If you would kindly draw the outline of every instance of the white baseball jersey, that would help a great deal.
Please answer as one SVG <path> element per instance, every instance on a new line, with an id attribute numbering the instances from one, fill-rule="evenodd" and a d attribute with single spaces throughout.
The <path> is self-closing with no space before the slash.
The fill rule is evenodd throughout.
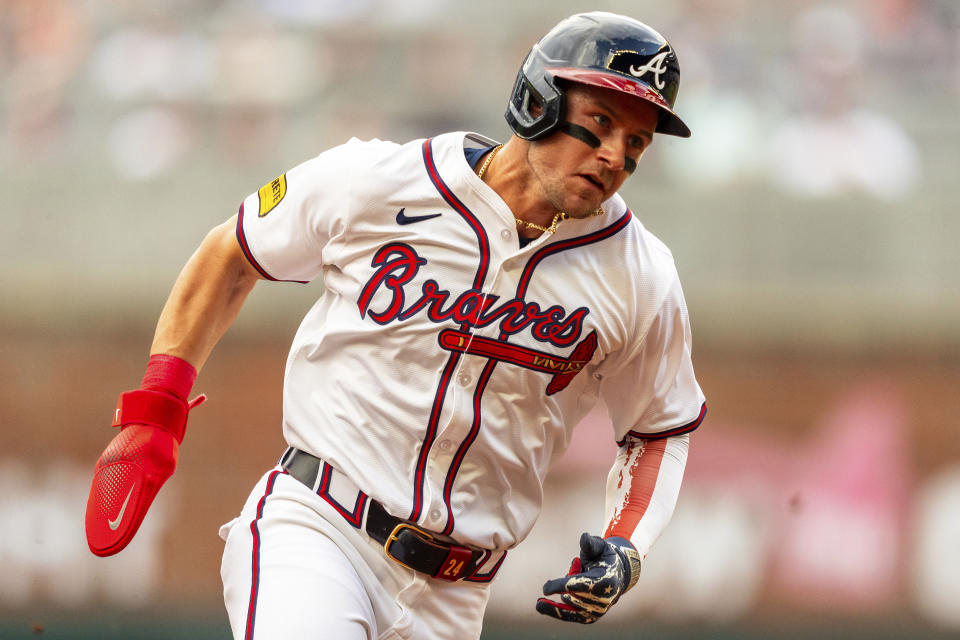
<path id="1" fill-rule="evenodd" d="M 284 384 L 283 427 L 288 444 L 328 461 L 394 514 L 473 546 L 494 550 L 511 548 L 527 536 L 540 510 L 544 480 L 550 466 L 567 448 L 573 429 L 602 396 L 613 420 L 615 441 L 676 435 L 694 430 L 704 415 L 704 399 L 691 367 L 688 313 L 670 251 L 634 218 L 618 194 L 603 204 L 603 215 L 563 221 L 556 230 L 520 249 L 514 215 L 497 193 L 478 178 L 464 157 L 464 145 L 483 147 L 492 143 L 474 134 L 452 133 L 405 144 L 352 140 L 303 163 L 245 199 L 239 215 L 237 237 L 250 262 L 268 279 L 307 282 L 321 276 L 326 289 L 300 325 L 288 359 Z"/>

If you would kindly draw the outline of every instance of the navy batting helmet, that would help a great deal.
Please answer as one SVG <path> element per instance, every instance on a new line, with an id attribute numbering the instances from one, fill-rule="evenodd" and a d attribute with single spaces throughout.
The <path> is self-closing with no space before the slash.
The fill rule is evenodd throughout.
<path id="1" fill-rule="evenodd" d="M 519 137 L 532 140 L 543 137 L 557 128 L 565 116 L 565 93 L 556 80 L 561 79 L 620 91 L 654 103 L 661 111 L 655 132 L 684 137 L 690 137 L 690 128 L 672 111 L 679 87 L 679 65 L 676 55 L 668 41 L 652 28 L 632 18 L 605 12 L 592 12 L 573 15 L 560 22 L 531 49 L 519 71 L 505 115 L 507 122 Z M 536 117 L 531 111 L 531 100 L 535 100 L 542 108 Z"/>

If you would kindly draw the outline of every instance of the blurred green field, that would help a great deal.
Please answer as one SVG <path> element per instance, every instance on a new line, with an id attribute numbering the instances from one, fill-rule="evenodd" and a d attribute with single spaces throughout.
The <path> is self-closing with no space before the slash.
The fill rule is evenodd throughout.
<path id="1" fill-rule="evenodd" d="M 537 629 L 512 627 L 491 620 L 485 627 L 480 640 L 784 640 L 955 640 L 960 636 L 932 629 L 918 623 L 892 620 L 853 624 L 834 621 L 819 622 L 808 620 L 781 624 L 742 626 L 665 626 L 661 624 L 643 624 L 630 629 L 601 622 L 588 627 L 555 624 L 539 625 Z M 9 640 L 231 640 L 225 617 L 142 614 L 103 611 L 97 614 L 66 615 L 54 613 L 32 617 L 20 615 L 0 618 L 0 639 Z"/>

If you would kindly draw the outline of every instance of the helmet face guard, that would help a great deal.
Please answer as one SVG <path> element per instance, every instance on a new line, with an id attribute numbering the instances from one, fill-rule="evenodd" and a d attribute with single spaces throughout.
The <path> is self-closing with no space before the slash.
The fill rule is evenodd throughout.
<path id="1" fill-rule="evenodd" d="M 672 111 L 679 87 L 679 65 L 674 51 L 665 38 L 648 26 L 634 19 L 605 12 L 594 12 L 571 16 L 558 24 L 531 49 L 519 71 L 505 115 L 507 122 L 519 137 L 532 140 L 546 136 L 557 128 L 565 116 L 566 99 L 562 86 L 557 84 L 558 79 L 620 91 L 652 103 L 661 110 L 655 132 L 684 137 L 690 137 L 690 128 Z M 532 101 L 540 105 L 540 112 L 535 117 L 531 109 Z"/>

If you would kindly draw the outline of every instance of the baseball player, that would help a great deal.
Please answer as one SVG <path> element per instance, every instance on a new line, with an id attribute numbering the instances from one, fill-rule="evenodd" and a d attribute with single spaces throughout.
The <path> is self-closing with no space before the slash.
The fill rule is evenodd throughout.
<path id="1" fill-rule="evenodd" d="M 559 561 L 534 608 L 561 621 L 593 623 L 639 580 L 641 561 L 673 513 L 692 431 L 703 421 L 706 403 L 692 371 L 689 318 L 671 252 L 642 225 L 617 192 L 657 133 L 686 137 L 691 132 L 673 111 L 679 80 L 677 56 L 665 38 L 641 22 L 606 12 L 570 16 L 534 45 L 518 74 L 505 116 L 514 134 L 502 144 L 473 133 L 455 132 L 402 144 L 354 139 L 302 163 L 245 198 L 235 216 L 210 232 L 182 271 L 162 312 L 142 386 L 122 394 L 112 422 L 121 429 L 97 463 L 86 515 L 87 542 L 98 556 L 119 552 L 132 538 L 159 488 L 174 470 L 188 415 L 204 397 L 189 400 L 194 378 L 258 280 L 306 282 L 322 277 L 325 291 L 303 320 L 288 356 L 283 393 L 283 432 L 289 447 L 256 485 L 238 517 L 222 527 L 224 597 L 234 638 L 441 639 L 478 638 L 491 582 L 539 515 L 547 470 L 567 449 L 573 428 L 602 397 L 609 410 L 619 451 L 608 478 L 605 522 L 586 523 L 572 565 Z"/>

